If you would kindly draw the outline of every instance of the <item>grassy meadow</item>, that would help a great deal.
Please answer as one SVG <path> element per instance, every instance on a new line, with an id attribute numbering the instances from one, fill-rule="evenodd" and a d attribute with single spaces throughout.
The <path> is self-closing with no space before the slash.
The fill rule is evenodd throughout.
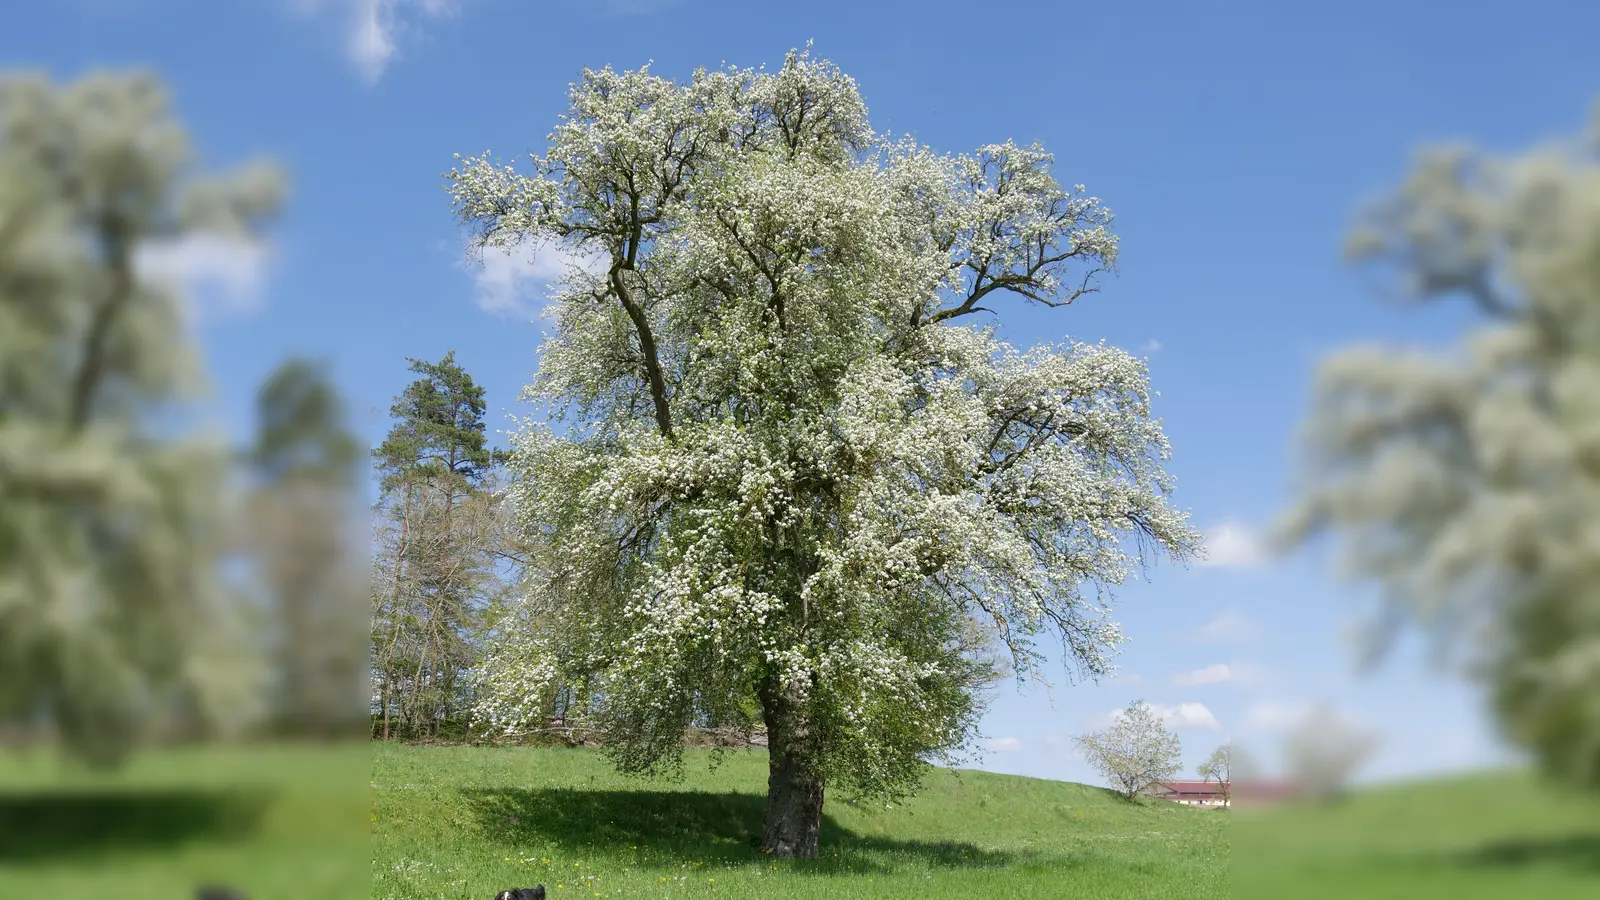
<path id="1" fill-rule="evenodd" d="M 1592 900 L 1600 897 L 1600 801 L 1551 786 L 1523 773 L 1485 773 L 1370 789 L 1334 803 L 1300 803 L 1274 808 L 1240 809 L 1232 813 L 1233 881 L 1238 896 L 1247 900 L 1403 900 L 1497 900 L 1516 896 L 1547 900 Z"/>
<path id="2" fill-rule="evenodd" d="M 126 900 L 191 900 L 198 884 L 212 882 L 244 888 L 251 900 L 346 900 L 368 896 L 370 876 L 367 807 L 370 752 L 365 742 L 338 747 L 251 746 L 151 751 L 135 757 L 125 771 L 103 776 L 68 766 L 43 753 L 0 752 L 0 900 L 40 900 L 75 897 Z"/>
<path id="3" fill-rule="evenodd" d="M 765 794 L 765 754 L 732 752 L 715 772 L 708 772 L 704 753 L 691 753 L 682 782 L 642 781 L 616 775 L 601 755 L 587 750 L 378 746 L 374 756 L 372 897 L 393 900 L 492 897 L 497 890 L 543 883 L 553 898 L 958 898 L 1219 898 L 1228 896 L 1228 814 L 1151 801 L 1128 805 L 1101 788 L 971 771 L 931 773 L 924 791 L 905 805 L 854 806 L 836 797 L 827 801 L 819 860 L 773 860 L 757 851 Z"/>
<path id="4" fill-rule="evenodd" d="M 1554 900 L 1600 897 L 1600 805 L 1516 773 L 1466 776 L 1365 791 L 1335 804 L 1302 803 L 1222 813 L 1147 801 L 1129 805 L 1101 788 L 971 771 L 930 773 L 924 792 L 903 806 L 856 806 L 836 796 L 828 801 L 820 860 L 776 861 L 757 852 L 766 773 L 762 754 L 738 751 L 712 772 L 703 753 L 692 752 L 681 782 L 635 780 L 616 775 L 599 754 L 585 750 L 356 744 L 338 748 L 240 747 L 149 752 L 117 776 L 93 775 L 37 754 L 0 755 L 0 899 L 115 896 L 121 900 L 186 900 L 203 880 L 239 886 L 254 900 L 489 900 L 499 889 L 544 883 L 553 897 L 724 898 L 1206 898 L 1471 900 L 1523 896 Z"/>

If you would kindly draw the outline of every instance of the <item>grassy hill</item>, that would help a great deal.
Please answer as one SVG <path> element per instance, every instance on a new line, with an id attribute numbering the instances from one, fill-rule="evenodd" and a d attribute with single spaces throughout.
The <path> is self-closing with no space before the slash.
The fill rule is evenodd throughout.
<path id="1" fill-rule="evenodd" d="M 757 852 L 766 784 L 765 756 L 758 752 L 735 753 L 714 773 L 707 773 L 704 755 L 691 755 L 684 782 L 643 782 L 615 775 L 601 756 L 585 750 L 379 746 L 374 754 L 373 898 L 490 898 L 499 889 L 544 883 L 553 898 L 956 898 L 1218 898 L 1227 896 L 1228 815 L 1151 801 L 1130 806 L 1100 788 L 977 772 L 934 772 L 920 796 L 894 808 L 853 806 L 835 797 L 827 802 L 820 860 L 776 861 Z"/>
<path id="2" fill-rule="evenodd" d="M 1471 900 L 1527 896 L 1555 900 L 1600 897 L 1600 805 L 1514 773 L 1481 775 L 1370 790 L 1335 805 L 1302 804 L 1221 814 L 1150 802 L 1130 806 L 1095 787 L 974 772 L 934 772 L 922 794 L 904 806 L 864 808 L 830 798 L 819 861 L 779 861 L 757 853 L 766 768 L 759 753 L 736 754 L 712 774 L 695 754 L 681 784 L 620 778 L 591 751 L 361 745 L 339 748 L 254 747 L 153 752 L 116 777 L 95 776 L 63 768 L 38 755 L 0 754 L 0 900 L 108 896 L 126 900 L 186 900 L 201 879 L 240 885 L 256 900 L 489 900 L 498 889 L 544 882 L 554 898 L 1063 898 L 1383 898 Z"/>
<path id="3" fill-rule="evenodd" d="M 1558 789 L 1522 773 L 1488 773 L 1371 789 L 1334 804 L 1301 803 L 1275 808 L 1241 809 L 1233 813 L 1233 879 L 1238 896 L 1250 900 L 1343 900 L 1355 897 L 1376 900 L 1485 900 L 1525 896 L 1548 900 L 1591 900 L 1600 896 L 1600 801 Z"/>
<path id="4" fill-rule="evenodd" d="M 0 900 L 40 900 L 73 897 L 114 897 L 120 900 L 191 900 L 197 884 L 213 881 L 247 888 L 252 900 L 349 900 L 368 896 L 370 878 L 368 813 L 370 749 L 365 742 L 335 748 L 266 746 L 156 751 L 138 756 L 125 771 L 103 776 L 65 766 L 43 754 L 0 751 Z"/>

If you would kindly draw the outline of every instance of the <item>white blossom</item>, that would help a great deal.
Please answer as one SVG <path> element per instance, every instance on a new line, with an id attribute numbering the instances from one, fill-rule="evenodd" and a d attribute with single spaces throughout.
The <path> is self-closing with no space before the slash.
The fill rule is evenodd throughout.
<path id="1" fill-rule="evenodd" d="M 551 422 L 527 425 L 516 438 L 510 499 L 522 531 L 539 545 L 526 590 L 527 631 L 507 635 L 485 670 L 481 715 L 514 730 L 547 706 L 553 685 L 579 681 L 625 765 L 643 771 L 672 756 L 685 725 L 772 713 L 772 696 L 805 709 L 828 776 L 870 793 L 904 788 L 925 755 L 958 749 L 974 738 L 980 688 L 996 675 L 985 652 L 999 646 L 1019 675 L 1036 674 L 1040 637 L 1050 633 L 1088 676 L 1105 674 L 1121 637 L 1102 598 L 1155 548 L 1184 557 L 1198 542 L 1184 515 L 1167 505 L 1169 448 L 1151 409 L 1145 364 L 1114 347 L 1074 343 L 1016 351 L 972 321 L 1012 300 L 1062 306 L 1088 291 L 1116 259 L 1109 214 L 1096 198 L 1058 186 L 1044 151 L 1002 143 L 956 158 L 873 134 L 855 85 L 830 65 L 794 53 L 780 72 L 700 71 L 685 85 L 640 72 L 587 71 L 531 174 L 466 159 L 450 181 L 458 211 L 488 245 L 561 240 L 603 257 L 602 265 L 572 270 L 558 289 L 538 374 L 525 396 L 552 409 Z"/>

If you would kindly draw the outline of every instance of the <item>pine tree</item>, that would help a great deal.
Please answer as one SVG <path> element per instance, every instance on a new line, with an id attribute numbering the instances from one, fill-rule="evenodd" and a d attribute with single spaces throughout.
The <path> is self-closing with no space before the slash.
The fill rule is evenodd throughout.
<path id="1" fill-rule="evenodd" d="M 436 363 L 410 359 L 410 370 L 420 377 L 404 390 L 390 410 L 396 424 L 374 454 L 381 480 L 379 551 L 373 594 L 373 641 L 380 736 L 390 738 L 397 717 L 402 731 L 415 736 L 431 736 L 461 711 L 467 671 L 475 658 L 473 640 L 495 577 L 492 549 L 496 537 L 493 474 L 503 455 L 487 446 L 484 422 L 484 391 L 456 361 L 453 350 Z"/>

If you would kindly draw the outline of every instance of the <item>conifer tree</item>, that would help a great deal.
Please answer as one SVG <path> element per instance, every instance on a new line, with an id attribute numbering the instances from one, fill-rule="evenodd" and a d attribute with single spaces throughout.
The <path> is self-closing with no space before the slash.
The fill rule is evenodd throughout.
<path id="1" fill-rule="evenodd" d="M 389 738 L 398 718 L 401 731 L 414 736 L 435 735 L 446 720 L 459 716 L 467 671 L 476 657 L 474 640 L 495 575 L 492 549 L 496 535 L 493 475 L 502 455 L 489 447 L 484 432 L 484 391 L 456 361 L 453 350 L 436 363 L 410 359 L 410 370 L 419 377 L 404 390 L 392 406 L 393 427 L 373 453 L 381 480 L 379 558 L 373 593 L 375 674 L 380 737 Z"/>

